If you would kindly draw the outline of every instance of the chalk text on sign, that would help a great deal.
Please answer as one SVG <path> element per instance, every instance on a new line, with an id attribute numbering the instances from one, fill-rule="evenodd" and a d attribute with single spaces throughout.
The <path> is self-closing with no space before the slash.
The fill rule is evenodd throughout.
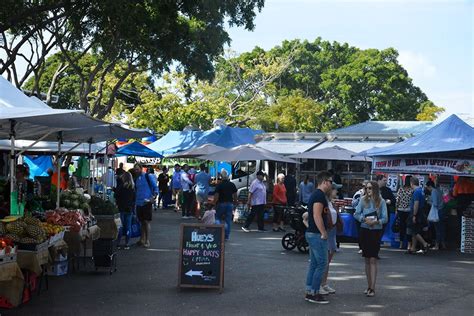
<path id="1" fill-rule="evenodd" d="M 213 242 L 214 240 L 214 236 L 211 234 L 198 234 L 198 232 L 194 231 L 191 235 L 191 240 L 194 242 Z"/>

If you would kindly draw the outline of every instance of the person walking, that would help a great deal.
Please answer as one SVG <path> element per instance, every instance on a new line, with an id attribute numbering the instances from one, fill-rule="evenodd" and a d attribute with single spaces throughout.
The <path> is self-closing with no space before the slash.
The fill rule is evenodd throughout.
<path id="1" fill-rule="evenodd" d="M 362 249 L 362 255 L 365 259 L 365 270 L 367 279 L 368 287 L 364 293 L 369 297 L 375 296 L 375 289 L 377 274 L 377 260 L 380 249 L 380 235 L 383 234 L 383 226 L 388 220 L 388 216 L 386 203 L 381 196 L 377 182 L 371 181 L 366 186 L 367 193 L 361 200 L 356 209 L 354 216 L 361 224 L 360 235 L 360 241 Z"/>
<path id="2" fill-rule="evenodd" d="M 162 208 L 164 209 L 168 207 L 167 201 L 167 195 L 169 192 L 169 182 L 170 178 L 168 174 L 168 167 L 164 166 L 161 173 L 158 176 L 158 184 L 159 194 L 157 204 L 158 209 L 160 205 L 160 200 L 162 203 Z"/>
<path id="3" fill-rule="evenodd" d="M 336 293 L 336 290 L 330 287 L 327 283 L 329 268 L 333 257 L 336 252 L 337 248 L 337 229 L 336 224 L 338 220 L 338 212 L 334 206 L 333 202 L 338 196 L 338 188 L 333 182 L 332 188 L 330 192 L 327 197 L 328 199 L 328 206 L 330 213 L 331 223 L 332 227 L 327 230 L 328 234 L 328 260 L 327 267 L 322 279 L 320 288 L 319 293 L 323 295 L 334 294 Z"/>
<path id="4" fill-rule="evenodd" d="M 289 168 L 286 176 L 284 181 L 284 185 L 286 190 L 287 205 L 290 206 L 294 206 L 296 202 L 297 196 L 297 183 L 294 174 L 293 168 Z"/>
<path id="5" fill-rule="evenodd" d="M 411 235 L 407 235 L 407 223 L 409 219 L 410 209 L 410 202 L 413 194 L 413 190 L 410 183 L 411 176 L 406 176 L 404 181 L 404 185 L 397 190 L 396 203 L 396 216 L 398 216 L 400 225 L 399 229 L 400 241 L 400 249 L 411 249 Z M 404 243 L 408 244 L 404 248 Z"/>
<path id="6" fill-rule="evenodd" d="M 230 182 L 228 174 L 226 170 L 222 168 L 221 175 L 221 183 L 218 184 L 215 190 L 214 197 L 214 203 L 216 206 L 216 223 L 219 224 L 224 220 L 225 230 L 225 240 L 228 241 L 230 237 L 231 226 L 232 222 L 232 214 L 234 205 L 237 203 L 237 189 L 234 183 Z"/>
<path id="7" fill-rule="evenodd" d="M 249 228 L 256 215 L 257 219 L 258 232 L 267 232 L 264 228 L 264 214 L 266 202 L 266 187 L 264 182 L 264 178 L 265 174 L 261 171 L 258 171 L 256 175 L 257 177 L 251 184 L 249 189 L 249 193 L 248 200 L 247 204 L 251 211 L 247 218 L 242 230 L 246 232 L 250 232 Z"/>
<path id="8" fill-rule="evenodd" d="M 185 164 L 181 173 L 181 178 L 180 178 L 183 197 L 182 212 L 182 217 L 183 219 L 187 219 L 192 217 L 191 215 L 194 198 L 193 200 L 193 193 L 192 189 L 193 183 L 189 178 L 189 173 L 188 175 L 189 167 L 187 164 Z"/>
<path id="9" fill-rule="evenodd" d="M 135 185 L 132 176 L 130 172 L 124 171 L 118 177 L 117 186 L 115 190 L 115 197 L 118 209 L 120 213 L 121 223 L 122 221 L 122 228 L 119 230 L 118 241 L 119 246 L 123 236 L 125 236 L 125 244 L 122 248 L 126 250 L 130 249 L 131 226 L 132 222 L 132 214 L 134 210 L 135 206 Z"/>
<path id="10" fill-rule="evenodd" d="M 273 215 L 273 232 L 285 232 L 284 226 L 284 222 L 283 217 L 285 208 L 287 205 L 287 197 L 286 193 L 287 193 L 285 185 L 285 175 L 281 173 L 277 175 L 277 184 L 273 187 L 272 201 L 274 214 Z"/>
<path id="11" fill-rule="evenodd" d="M 146 171 L 148 175 L 148 177 L 153 178 L 154 182 L 157 183 L 158 183 L 157 176 L 155 173 L 155 171 L 152 167 L 148 167 Z M 157 196 L 159 195 L 156 195 L 153 201 L 153 210 L 156 211 L 157 211 L 158 208 L 157 203 Z"/>
<path id="12" fill-rule="evenodd" d="M 305 299 L 311 303 L 326 304 L 330 302 L 319 292 L 322 280 L 327 267 L 328 257 L 328 229 L 330 228 L 328 202 L 326 196 L 331 190 L 333 181 L 330 173 L 325 171 L 317 174 L 317 188 L 310 198 L 308 204 L 308 227 L 306 231 L 305 236 L 310 248 L 310 262 L 306 279 L 306 292 Z"/>
<path id="13" fill-rule="evenodd" d="M 434 219 L 430 222 L 435 226 L 436 242 L 432 250 L 437 250 L 441 249 L 446 248 L 445 239 L 446 230 L 446 226 L 444 208 L 444 203 L 442 193 L 432 180 L 429 180 L 426 184 L 426 188 L 431 194 L 431 206 L 430 213 L 434 211 Z M 430 220 L 430 216 L 428 216 L 428 220 Z"/>
<path id="14" fill-rule="evenodd" d="M 152 220 L 152 214 L 153 202 L 155 198 L 158 193 L 158 188 L 156 182 L 154 182 L 154 178 L 150 177 L 147 173 L 143 172 L 143 169 L 141 165 L 138 164 L 134 167 L 137 177 L 135 181 L 136 193 L 136 203 L 135 201 L 137 216 L 141 225 L 141 237 L 137 245 L 142 245 L 147 248 L 151 247 L 150 246 L 150 229 L 151 231 L 150 223 Z"/>
<path id="15" fill-rule="evenodd" d="M 428 250 L 428 244 L 421 235 L 423 229 L 426 225 L 426 216 L 424 213 L 425 202 L 425 198 L 422 187 L 419 184 L 419 179 L 416 177 L 412 177 L 410 180 L 411 186 L 413 190 L 413 194 L 410 205 L 410 217 L 408 223 L 409 231 L 411 231 L 412 239 L 411 248 L 408 249 L 407 254 L 416 254 L 418 242 L 422 244 L 421 252 L 425 254 Z"/>
<path id="16" fill-rule="evenodd" d="M 182 191 L 181 178 L 181 174 L 182 172 L 181 167 L 179 164 L 175 164 L 174 169 L 174 171 L 172 175 L 172 180 L 171 184 L 173 197 L 175 200 L 175 212 L 179 212 L 178 211 L 181 206 L 180 197 Z"/>
<path id="17" fill-rule="evenodd" d="M 205 164 L 200 164 L 200 171 L 195 178 L 196 187 L 195 191 L 197 204 L 197 215 L 198 219 L 201 219 L 201 213 L 204 208 L 204 204 L 208 202 L 208 196 L 210 187 L 211 177 L 206 171 L 206 167 Z"/>
<path id="18" fill-rule="evenodd" d="M 314 183 L 309 179 L 309 175 L 306 175 L 305 180 L 300 183 L 299 186 L 299 201 L 301 205 L 306 206 L 308 203 L 310 197 L 314 191 L 315 189 Z"/>
<path id="19" fill-rule="evenodd" d="M 395 213 L 396 207 L 396 198 L 392 191 L 388 186 L 387 188 L 387 177 L 384 175 L 377 175 L 376 179 L 379 187 L 380 193 L 382 197 L 385 201 L 387 206 L 388 218 L 390 218 L 390 213 Z M 388 226 L 388 220 L 387 223 L 383 225 L 382 233 L 380 236 L 380 241 L 381 241 L 386 229 L 387 224 Z"/>

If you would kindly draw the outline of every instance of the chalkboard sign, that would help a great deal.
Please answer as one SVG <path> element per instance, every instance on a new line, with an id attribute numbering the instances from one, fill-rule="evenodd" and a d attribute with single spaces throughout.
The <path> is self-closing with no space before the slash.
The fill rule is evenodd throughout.
<path id="1" fill-rule="evenodd" d="M 222 290 L 224 282 L 224 225 L 181 224 L 180 239 L 180 251 L 179 276 L 178 287 L 186 287 L 217 288 Z"/>

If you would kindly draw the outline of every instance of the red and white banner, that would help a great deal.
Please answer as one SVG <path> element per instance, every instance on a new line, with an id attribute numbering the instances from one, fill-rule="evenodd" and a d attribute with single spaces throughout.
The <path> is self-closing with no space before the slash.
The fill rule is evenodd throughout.
<path id="1" fill-rule="evenodd" d="M 374 157 L 373 160 L 372 169 L 376 171 L 406 173 L 420 174 L 427 173 L 449 175 L 454 175 L 474 177 L 474 160 L 465 159 L 439 158 L 427 158 L 385 157 Z"/>

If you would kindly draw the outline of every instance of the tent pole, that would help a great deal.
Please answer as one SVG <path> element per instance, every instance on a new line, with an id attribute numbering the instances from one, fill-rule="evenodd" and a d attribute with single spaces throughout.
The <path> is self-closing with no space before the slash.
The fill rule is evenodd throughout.
<path id="1" fill-rule="evenodd" d="M 57 186 L 56 191 L 57 195 L 56 200 L 56 208 L 59 208 L 60 206 L 60 195 L 61 175 L 61 171 L 62 159 L 61 152 L 62 136 L 62 132 L 59 132 L 58 135 L 58 144 L 57 173 L 58 174 L 57 179 Z"/>
<path id="2" fill-rule="evenodd" d="M 90 140 L 88 143 L 88 154 L 87 158 L 89 170 L 87 179 L 87 181 L 88 179 L 86 188 L 89 193 L 91 192 L 91 182 L 90 184 L 91 176 L 91 146 L 92 144 Z"/>
<path id="3" fill-rule="evenodd" d="M 10 215 L 12 215 L 13 209 L 12 197 L 11 197 L 13 192 L 15 191 L 16 181 L 15 167 L 16 162 L 15 149 L 15 129 L 16 121 L 12 120 L 10 120 L 10 139 L 11 143 L 10 154 L 10 204 Z"/>
<path id="4" fill-rule="evenodd" d="M 103 178 L 102 185 L 103 183 L 103 199 L 106 200 L 107 194 L 107 188 L 106 184 L 108 175 L 107 176 L 108 170 L 108 149 L 109 143 L 110 142 L 106 141 L 105 153 L 104 162 L 104 172 L 102 176 Z"/>
<path id="5" fill-rule="evenodd" d="M 95 152 L 92 158 L 92 174 L 91 191 L 91 195 L 94 195 L 95 193 L 95 175 L 97 163 L 96 162 L 96 155 Z"/>

